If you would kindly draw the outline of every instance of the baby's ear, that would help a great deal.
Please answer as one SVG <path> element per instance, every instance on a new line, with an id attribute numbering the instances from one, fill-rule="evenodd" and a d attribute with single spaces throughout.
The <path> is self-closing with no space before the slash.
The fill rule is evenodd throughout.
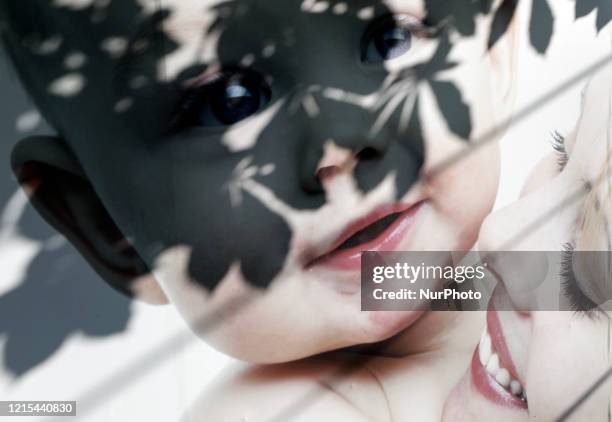
<path id="1" fill-rule="evenodd" d="M 34 137 L 22 140 L 14 147 L 11 158 L 13 170 L 19 183 L 29 196 L 30 201 L 46 221 L 65 236 L 81 253 L 98 274 L 114 288 L 130 297 L 135 297 L 153 304 L 167 303 L 167 298 L 147 266 L 119 229 L 105 208 L 75 157 L 63 141 L 54 137 Z"/>

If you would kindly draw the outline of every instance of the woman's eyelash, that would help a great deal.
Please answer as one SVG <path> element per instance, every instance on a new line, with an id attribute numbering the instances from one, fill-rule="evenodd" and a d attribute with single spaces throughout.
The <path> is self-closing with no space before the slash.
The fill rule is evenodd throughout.
<path id="1" fill-rule="evenodd" d="M 559 132 L 555 130 L 555 131 L 551 132 L 551 144 L 553 148 L 557 154 L 557 162 L 560 170 L 563 170 L 566 166 L 569 160 L 569 156 L 566 149 L 565 142 L 566 137 Z"/>
<path id="2" fill-rule="evenodd" d="M 596 318 L 599 314 L 600 310 L 597 304 L 592 301 L 589 297 L 584 294 L 575 275 L 573 263 L 575 248 L 573 244 L 569 243 L 563 245 L 561 253 L 561 262 L 559 275 L 560 275 L 563 294 L 567 297 L 571 310 L 577 313 L 585 314 L 590 318 Z"/>

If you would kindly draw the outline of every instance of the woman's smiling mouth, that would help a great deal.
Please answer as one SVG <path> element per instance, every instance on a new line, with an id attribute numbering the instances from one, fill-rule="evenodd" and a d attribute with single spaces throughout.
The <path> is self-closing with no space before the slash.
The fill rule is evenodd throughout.
<path id="1" fill-rule="evenodd" d="M 381 206 L 369 214 L 349 224 L 332 244 L 328 251 L 308 263 L 305 268 L 310 268 L 314 266 L 323 266 L 338 270 L 347 270 L 358 271 L 361 267 L 361 252 L 366 251 L 393 251 L 404 238 L 412 225 L 423 201 L 412 205 L 400 204 Z"/>
<path id="2" fill-rule="evenodd" d="M 472 359 L 471 371 L 472 381 L 478 390 L 483 396 L 497 404 L 509 407 L 527 409 L 527 397 L 524 387 L 518 378 L 517 372 L 507 347 L 500 320 L 491 300 L 490 306 L 487 312 L 487 325 Z"/>

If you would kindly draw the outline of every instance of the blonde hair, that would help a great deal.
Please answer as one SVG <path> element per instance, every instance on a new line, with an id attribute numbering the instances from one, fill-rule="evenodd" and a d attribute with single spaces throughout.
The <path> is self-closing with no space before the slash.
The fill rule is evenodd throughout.
<path id="1" fill-rule="evenodd" d="M 591 293 L 592 299 L 598 299 L 596 303 L 601 304 L 612 298 L 612 227 L 610 226 L 612 218 L 612 170 L 611 165 L 612 150 L 610 149 L 601 170 L 595 180 L 589 184 L 589 191 L 584 201 L 583 216 L 583 221 L 581 226 L 580 249 L 584 251 L 599 251 L 597 252 L 580 254 L 579 265 L 580 271 L 591 284 L 587 286 L 583 285 Z M 601 244 L 603 239 L 606 244 Z"/>

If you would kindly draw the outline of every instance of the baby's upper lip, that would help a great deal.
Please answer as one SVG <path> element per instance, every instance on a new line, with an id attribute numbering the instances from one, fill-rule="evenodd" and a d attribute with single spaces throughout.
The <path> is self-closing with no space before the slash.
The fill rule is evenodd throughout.
<path id="1" fill-rule="evenodd" d="M 309 266 L 320 258 L 327 255 L 332 252 L 357 233 L 378 221 L 392 214 L 400 213 L 410 209 L 417 204 L 394 203 L 392 204 L 384 204 L 379 206 L 369 213 L 348 223 L 337 238 L 321 253 L 317 253 L 315 258 L 310 260 L 306 266 Z"/>
<path id="2" fill-rule="evenodd" d="M 329 251 L 333 251 L 335 249 L 355 234 L 376 222 L 392 214 L 403 212 L 411 208 L 411 205 L 405 204 L 386 204 L 378 207 L 368 214 L 348 224 L 335 241 L 330 246 Z"/>

